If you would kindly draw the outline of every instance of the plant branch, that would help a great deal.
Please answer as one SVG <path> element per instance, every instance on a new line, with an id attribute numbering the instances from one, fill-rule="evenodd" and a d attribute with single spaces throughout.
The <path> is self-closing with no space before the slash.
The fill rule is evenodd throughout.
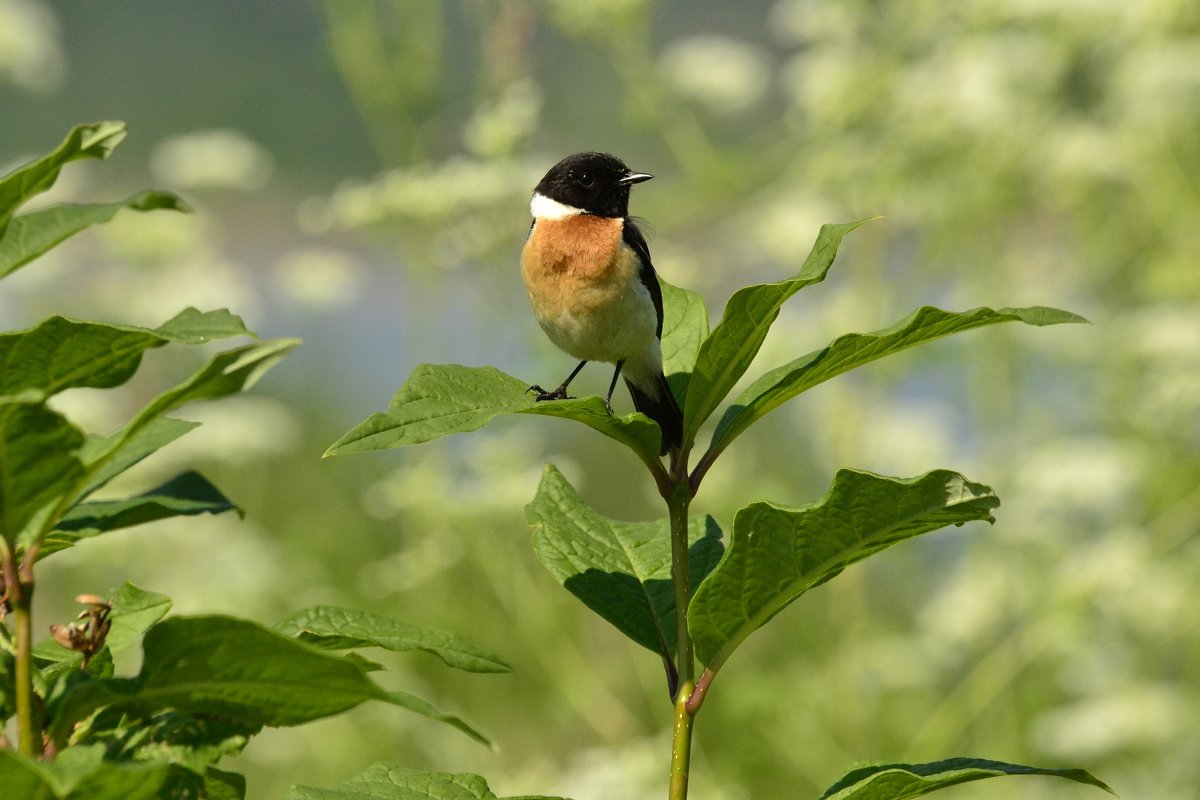
<path id="1" fill-rule="evenodd" d="M 18 750 L 25 755 L 37 758 L 42 752 L 40 727 L 32 686 L 32 627 L 31 614 L 33 583 L 31 570 L 17 568 L 15 551 L 7 549 L 3 558 L 3 572 L 8 601 L 11 607 L 15 633 L 15 700 L 18 723 Z"/>

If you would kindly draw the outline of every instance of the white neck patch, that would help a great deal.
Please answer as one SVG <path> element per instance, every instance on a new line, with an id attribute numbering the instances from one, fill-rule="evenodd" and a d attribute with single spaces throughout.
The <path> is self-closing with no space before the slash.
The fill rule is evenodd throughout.
<path id="1" fill-rule="evenodd" d="M 532 198 L 530 206 L 532 216 L 537 219 L 561 220 L 569 217 L 583 214 L 584 210 L 567 205 L 535 192 Z"/>

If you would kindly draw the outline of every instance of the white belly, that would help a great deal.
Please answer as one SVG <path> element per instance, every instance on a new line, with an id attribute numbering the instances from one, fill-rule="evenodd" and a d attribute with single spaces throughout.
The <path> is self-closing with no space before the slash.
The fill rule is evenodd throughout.
<path id="1" fill-rule="evenodd" d="M 568 354 L 580 360 L 616 362 L 641 356 L 656 343 L 657 314 L 648 291 L 638 280 L 620 290 L 611 285 L 595 287 L 576 287 L 579 295 L 569 307 L 535 309 L 539 324 L 553 343 Z"/>

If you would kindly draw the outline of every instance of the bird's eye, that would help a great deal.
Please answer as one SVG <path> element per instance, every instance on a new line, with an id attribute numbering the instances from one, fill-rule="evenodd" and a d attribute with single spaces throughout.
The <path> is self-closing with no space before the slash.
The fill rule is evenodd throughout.
<path id="1" fill-rule="evenodd" d="M 594 183 L 594 178 L 591 173 L 586 172 L 579 174 L 576 180 L 582 186 L 589 189 Z"/>

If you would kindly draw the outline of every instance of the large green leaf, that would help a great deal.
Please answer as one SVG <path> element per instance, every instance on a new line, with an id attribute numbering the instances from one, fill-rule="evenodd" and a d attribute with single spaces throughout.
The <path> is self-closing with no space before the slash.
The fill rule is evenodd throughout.
<path id="1" fill-rule="evenodd" d="M 702 297 L 697 293 L 668 284 L 660 278 L 659 282 L 663 293 L 664 315 L 661 346 L 664 371 L 675 395 L 681 402 L 686 396 L 687 383 L 696 362 L 702 342 L 709 334 L 708 313 Z"/>
<path id="2" fill-rule="evenodd" d="M 952 758 L 937 762 L 921 764 L 888 764 L 860 767 L 848 773 L 822 795 L 821 800 L 904 800 L 917 797 L 954 785 L 987 778 L 1016 775 L 1058 777 L 1096 787 L 1113 794 L 1108 786 L 1084 770 L 1078 769 L 1046 769 L 976 758 Z"/>
<path id="3" fill-rule="evenodd" d="M 325 649 L 344 649 L 364 647 L 378 647 L 396 652 L 419 650 L 433 654 L 450 666 L 472 672 L 491 673 L 510 672 L 512 667 L 497 656 L 468 642 L 456 634 L 416 627 L 370 612 L 331 606 L 318 606 L 295 613 L 276 625 L 275 629 L 285 635 L 298 637 L 303 641 Z"/>
<path id="4" fill-rule="evenodd" d="M 127 499 L 84 502 L 76 504 L 63 517 L 52 532 L 45 537 L 38 553 L 39 559 L 74 546 L 80 541 L 114 531 L 171 517 L 221 513 L 239 509 L 198 472 L 188 471 L 145 493 Z"/>
<path id="5" fill-rule="evenodd" d="M 418 366 L 393 398 L 387 411 L 374 414 L 342 437 L 328 449 L 326 456 L 384 450 L 426 442 L 446 435 L 476 430 L 501 414 L 517 413 L 559 417 L 578 421 L 628 446 L 646 463 L 662 471 L 658 455 L 661 436 L 658 426 L 639 412 L 621 417 L 609 413 L 599 397 L 537 402 L 527 390 L 529 385 L 492 367 L 423 364 Z"/>
<path id="6" fill-rule="evenodd" d="M 70 320 L 60 316 L 51 317 L 32 329 L 0 335 L 0 394 L 19 392 L 26 389 L 38 389 L 49 395 L 71 388 L 82 387 L 106 388 L 122 384 L 131 378 L 138 367 L 145 350 L 171 343 L 196 344 L 230 336 L 250 335 L 239 318 L 225 309 L 203 313 L 189 307 L 156 329 Z"/>
<path id="7" fill-rule="evenodd" d="M 62 416 L 33 399 L 33 395 L 26 393 L 26 399 L 18 397 L 6 402 L 0 400 L 0 534 L 13 550 L 21 533 L 44 507 L 66 492 L 83 473 L 83 467 L 75 453 L 84 442 L 84 434 Z"/>
<path id="8" fill-rule="evenodd" d="M 36 800 L 148 800 L 155 798 L 168 777 L 168 764 L 115 764 L 104 761 L 104 746 L 94 745 L 68 748 L 60 751 L 52 761 L 32 759 L 10 750 L 0 749 L 0 784 L 5 798 Z"/>
<path id="9" fill-rule="evenodd" d="M 694 370 L 688 384 L 686 401 L 684 405 L 684 444 L 690 444 L 699 428 L 728 394 L 750 365 L 761 346 L 783 303 L 800 289 L 823 280 L 833 261 L 844 236 L 869 220 L 845 224 L 821 226 L 819 235 L 801 269 L 794 277 L 777 283 L 747 286 L 735 292 L 728 302 L 721 320 L 701 345 Z"/>
<path id="10" fill-rule="evenodd" d="M 689 607 L 689 627 L 699 660 L 714 673 L 750 633 L 808 590 L 832 578 L 849 565 L 901 541 L 951 524 L 958 525 L 974 520 L 994 521 L 990 513 L 1000 502 L 989 487 L 970 482 L 957 473 L 940 470 L 912 479 L 887 478 L 860 471 L 840 470 L 827 496 L 814 503 L 792 508 L 759 501 L 736 512 L 731 541 L 722 560 L 698 588 Z"/>
<path id="11" fill-rule="evenodd" d="M 499 800 L 481 776 L 470 774 L 457 774 L 430 772 L 406 768 L 380 762 L 373 765 L 335 789 L 326 789 L 304 786 L 295 786 L 287 794 L 285 800 Z M 562 798 L 534 797 L 508 798 L 508 800 L 563 800 Z"/>
<path id="12" fill-rule="evenodd" d="M 547 464 L 536 496 L 526 508 L 526 519 L 534 530 L 534 551 L 541 562 L 564 587 L 636 643 L 670 659 L 676 651 L 675 605 L 671 575 L 671 540 L 668 520 L 649 522 L 621 522 L 605 518 L 589 507 L 555 467 Z M 723 551 L 721 532 L 712 517 L 694 517 L 689 520 L 689 576 L 694 587 L 715 567 Z"/>
<path id="13" fill-rule="evenodd" d="M 76 205 L 59 205 L 13 217 L 0 233 L 0 279 L 32 261 L 66 239 L 93 225 L 109 222 L 121 209 L 147 211 L 160 209 L 191 212 L 186 203 L 176 195 L 168 192 L 149 190 L 121 201 L 109 203 Z"/>
<path id="14" fill-rule="evenodd" d="M 989 309 L 979 308 L 960 313 L 945 311 L 927 306 L 917 310 L 900 322 L 886 329 L 866 334 L 847 334 L 836 339 L 829 345 L 766 373 L 743 391 L 722 417 L 715 430 L 710 447 L 711 456 L 705 456 L 710 461 L 753 423 L 786 401 L 830 378 L 890 354 L 949 335 L 1003 322 L 1017 321 L 1036 326 L 1085 322 L 1084 318 L 1066 311 L 1042 307 Z"/>
<path id="15" fill-rule="evenodd" d="M 390 696 L 351 662 L 244 620 L 221 616 L 173 617 L 151 627 L 143 641 L 144 656 L 141 671 L 136 678 L 97 680 L 76 686 L 61 704 L 49 730 L 56 741 L 63 741 L 74 725 L 104 706 L 144 718 L 169 709 L 184 714 L 216 716 L 247 726 L 293 726 L 338 713 L 371 699 L 390 701 Z"/>
<path id="16" fill-rule="evenodd" d="M 84 158 L 105 159 L 126 136 L 126 130 L 123 122 L 105 121 L 96 123 L 82 124 L 73 128 L 59 146 L 43 157 L 20 167 L 0 178 L 0 232 L 18 208 L 34 196 L 49 189 L 55 182 L 63 166 L 68 162 Z"/>

